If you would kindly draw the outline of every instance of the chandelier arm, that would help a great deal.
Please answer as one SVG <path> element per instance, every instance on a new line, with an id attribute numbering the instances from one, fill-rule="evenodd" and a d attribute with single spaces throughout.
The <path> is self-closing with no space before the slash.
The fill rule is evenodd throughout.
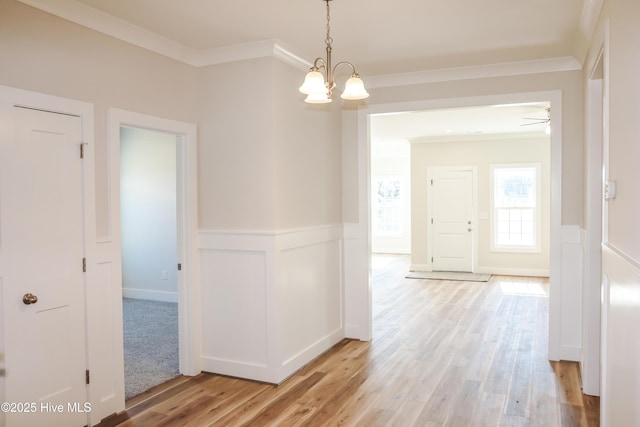
<path id="1" fill-rule="evenodd" d="M 327 69 L 325 59 L 319 57 L 315 59 L 312 67 L 311 70 L 316 71 L 320 70 L 321 69 Z"/>
<path id="2" fill-rule="evenodd" d="M 341 61 L 334 66 L 332 70 L 332 75 L 335 75 L 335 72 L 339 65 L 347 65 L 351 68 L 352 72 L 352 77 L 353 75 L 357 76 L 358 75 L 356 71 L 355 67 L 352 63 L 345 61 Z"/>

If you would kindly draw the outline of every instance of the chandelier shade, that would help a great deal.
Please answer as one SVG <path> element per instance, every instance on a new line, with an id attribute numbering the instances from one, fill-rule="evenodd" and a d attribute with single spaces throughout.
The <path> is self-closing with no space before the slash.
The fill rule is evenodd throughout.
<path id="1" fill-rule="evenodd" d="M 330 0 L 321 0 L 326 2 L 326 16 L 327 22 L 326 26 L 327 30 L 325 42 L 326 46 L 326 58 L 319 57 L 315 59 L 314 63 L 307 74 L 303 83 L 299 89 L 300 92 L 307 95 L 305 102 L 310 103 L 326 103 L 331 102 L 332 92 L 336 85 L 334 78 L 336 69 L 340 66 L 346 65 L 350 67 L 352 72 L 350 77 L 347 81 L 341 97 L 346 100 L 358 100 L 367 98 L 369 95 L 365 88 L 362 80 L 351 63 L 344 61 L 338 63 L 332 67 L 332 44 L 333 40 L 330 35 Z"/>
<path id="2" fill-rule="evenodd" d="M 324 76 L 318 71 L 309 71 L 306 76 L 303 84 L 300 86 L 299 91 L 304 94 L 308 95 L 315 94 L 328 94 L 328 89 L 325 83 Z"/>
<path id="3" fill-rule="evenodd" d="M 361 78 L 356 74 L 354 74 L 349 78 L 345 84 L 345 88 L 341 96 L 341 98 L 348 100 L 357 100 L 367 98 L 369 95 L 365 89 L 364 84 Z"/>

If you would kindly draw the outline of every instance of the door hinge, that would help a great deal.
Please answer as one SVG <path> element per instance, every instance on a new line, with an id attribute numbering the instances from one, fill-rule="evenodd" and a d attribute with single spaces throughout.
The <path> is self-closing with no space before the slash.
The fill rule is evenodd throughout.
<path id="1" fill-rule="evenodd" d="M 431 224 L 434 224 L 433 218 L 431 218 Z"/>
<path id="2" fill-rule="evenodd" d="M 178 263 L 177 266 L 177 270 L 180 271 L 182 270 L 182 266 L 181 263 Z"/>
<path id="3" fill-rule="evenodd" d="M 433 187 L 434 182 L 432 178 L 430 181 L 431 186 L 432 185 Z"/>
<path id="4" fill-rule="evenodd" d="M 82 261 L 82 272 L 86 272 L 87 271 L 86 268 L 86 258 L 83 258 Z"/>
<path id="5" fill-rule="evenodd" d="M 85 372 L 85 377 L 87 386 L 89 383 L 90 385 L 90 371 L 87 369 Z"/>
<path id="6" fill-rule="evenodd" d="M 86 143 L 80 143 L 80 158 L 83 159 L 84 157 L 84 146 L 88 144 Z"/>

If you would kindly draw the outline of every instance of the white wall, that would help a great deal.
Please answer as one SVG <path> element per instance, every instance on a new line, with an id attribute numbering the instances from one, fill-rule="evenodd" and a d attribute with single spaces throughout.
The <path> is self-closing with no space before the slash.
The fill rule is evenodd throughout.
<path id="1" fill-rule="evenodd" d="M 640 321 L 640 214 L 640 198 L 637 188 L 640 177 L 638 162 L 640 155 L 640 129 L 638 125 L 638 113 L 640 109 L 640 57 L 638 51 L 640 44 L 640 3 L 635 0 L 610 0 L 605 2 L 602 15 L 589 51 L 585 76 L 585 84 L 592 71 L 589 67 L 596 63 L 600 51 L 604 46 L 604 179 L 617 182 L 617 196 L 605 203 L 603 215 L 602 282 L 602 319 L 601 426 L 640 425 L 640 407 L 637 402 L 640 391 L 640 343 L 636 327 Z M 591 189 L 596 194 L 600 189 Z"/>
<path id="2" fill-rule="evenodd" d="M 486 273 L 545 276 L 549 275 L 550 237 L 550 155 L 549 137 L 543 135 L 486 135 L 481 138 L 461 139 L 450 138 L 445 140 L 426 142 L 414 142 L 411 147 L 412 193 L 412 265 L 430 269 L 430 262 L 428 226 L 428 183 L 427 174 L 428 168 L 450 166 L 477 166 L 478 170 L 476 218 L 479 218 L 476 228 L 477 244 L 477 271 Z M 495 164 L 516 164 L 519 163 L 536 163 L 541 165 L 541 248 L 540 252 L 508 253 L 491 250 L 490 222 L 491 210 L 491 186 L 490 165 Z"/>
<path id="3" fill-rule="evenodd" d="M 177 261 L 176 150 L 176 136 L 160 132 L 126 127 L 122 127 L 120 134 L 120 176 L 122 268 L 123 297 L 173 302 L 177 302 Z"/>

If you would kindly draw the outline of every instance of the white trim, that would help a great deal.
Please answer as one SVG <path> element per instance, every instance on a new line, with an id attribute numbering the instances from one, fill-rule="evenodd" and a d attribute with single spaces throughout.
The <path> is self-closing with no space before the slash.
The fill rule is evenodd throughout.
<path id="1" fill-rule="evenodd" d="M 483 134 L 459 135 L 444 135 L 424 137 L 413 138 L 408 141 L 412 144 L 440 143 L 452 141 L 458 142 L 463 141 L 485 141 L 508 140 L 525 140 L 529 139 L 536 140 L 540 140 L 540 132 L 511 132 L 507 133 L 501 133 L 493 134 L 489 133 Z"/>
<path id="2" fill-rule="evenodd" d="M 161 291 L 144 289 L 128 288 L 123 288 L 122 291 L 124 299 L 126 298 L 146 300 L 175 303 L 178 303 L 178 293 L 176 292 Z"/>
<path id="3" fill-rule="evenodd" d="M 529 74 L 581 70 L 581 63 L 575 57 L 559 57 L 546 59 L 484 65 L 441 69 L 389 75 L 371 76 L 366 77 L 366 83 L 368 88 L 390 87 L 421 84 L 450 81 L 508 76 L 525 75 Z"/>
<path id="4" fill-rule="evenodd" d="M 517 268 L 491 267 L 479 267 L 475 273 L 510 276 L 518 276 L 541 277 L 550 277 L 550 270 L 548 269 Z"/>
<path id="5" fill-rule="evenodd" d="M 120 210 L 120 126 L 126 126 L 154 130 L 175 134 L 178 140 L 177 147 L 178 176 L 177 180 L 178 212 L 178 258 L 183 267 L 182 274 L 178 274 L 179 331 L 179 346 L 180 372 L 185 375 L 195 375 L 201 372 L 200 365 L 200 310 L 197 243 L 197 130 L 196 125 L 118 109 L 110 108 L 108 114 L 109 166 L 109 201 L 111 221 L 109 231 L 113 246 L 113 262 L 121 265 Z M 121 278 L 116 278 L 117 281 L 121 283 Z"/>
<path id="6" fill-rule="evenodd" d="M 549 269 L 524 269 L 514 268 L 492 267 L 477 267 L 473 273 L 512 276 L 544 277 L 549 277 Z M 421 272 L 433 272 L 431 264 L 410 264 L 410 271 Z"/>

